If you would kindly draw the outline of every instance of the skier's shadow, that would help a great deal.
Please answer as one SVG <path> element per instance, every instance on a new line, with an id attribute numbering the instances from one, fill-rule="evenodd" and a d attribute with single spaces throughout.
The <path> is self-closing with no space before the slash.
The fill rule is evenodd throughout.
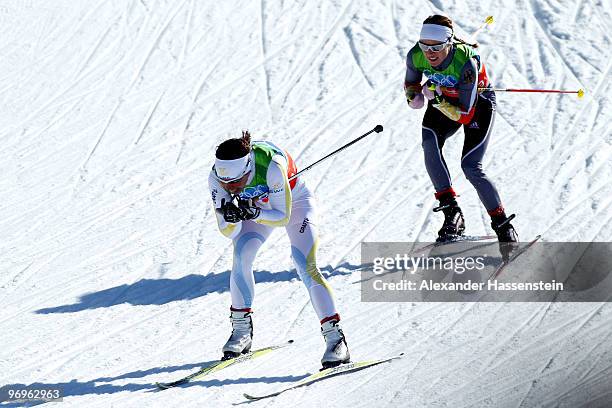
<path id="1" fill-rule="evenodd" d="M 22 389 L 35 387 L 39 389 L 53 390 L 57 389 L 61 391 L 62 398 L 78 396 L 112 394 L 122 392 L 136 392 L 141 391 L 156 392 L 161 391 L 151 383 L 130 383 L 118 385 L 113 382 L 130 378 L 142 378 L 154 374 L 187 370 L 194 370 L 208 363 L 202 363 L 141 370 L 114 377 L 103 377 L 85 381 L 81 381 L 74 379 L 68 382 L 56 383 L 11 384 L 5 386 L 14 389 Z M 194 386 L 210 388 L 234 384 L 277 383 L 290 383 L 298 381 L 309 375 L 305 374 L 300 376 L 279 376 L 245 377 L 220 380 L 216 379 L 195 381 L 179 386 L 179 388 L 194 387 Z M 3 407 L 21 407 L 38 405 L 44 403 L 43 401 L 33 401 L 29 403 L 20 402 L 14 403 L 0 404 Z"/>
<path id="2" fill-rule="evenodd" d="M 110 307 L 121 304 L 144 305 L 160 305 L 182 300 L 190 300 L 214 293 L 221 293 L 229 291 L 230 270 L 216 274 L 201 275 L 191 274 L 178 279 L 142 279 L 132 284 L 125 284 L 80 296 L 78 303 L 40 309 L 35 312 L 39 314 L 69 313 L 98 308 Z M 287 282 L 298 278 L 296 270 L 273 272 L 262 269 L 254 273 L 256 283 L 277 282 Z M 346 262 L 334 268 L 329 265 L 320 269 L 324 276 L 328 277 L 351 274 L 352 271 L 361 269 L 361 265 L 352 265 Z"/>

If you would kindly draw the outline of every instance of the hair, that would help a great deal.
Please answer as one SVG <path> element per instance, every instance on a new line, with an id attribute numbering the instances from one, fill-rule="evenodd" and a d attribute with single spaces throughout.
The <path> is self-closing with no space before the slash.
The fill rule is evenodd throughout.
<path id="1" fill-rule="evenodd" d="M 219 145 L 216 150 L 215 154 L 217 159 L 226 160 L 232 160 L 240 158 L 246 156 L 250 152 L 251 148 L 251 136 L 248 130 L 242 130 L 242 137 L 238 138 L 234 138 L 226 140 Z"/>
<path id="2" fill-rule="evenodd" d="M 441 15 L 431 15 L 424 20 L 422 24 L 434 24 L 444 26 L 449 28 L 453 31 L 453 35 L 452 39 L 460 43 L 476 48 L 478 47 L 478 42 L 469 43 L 455 36 L 454 33 L 453 22 L 449 17 Z"/>

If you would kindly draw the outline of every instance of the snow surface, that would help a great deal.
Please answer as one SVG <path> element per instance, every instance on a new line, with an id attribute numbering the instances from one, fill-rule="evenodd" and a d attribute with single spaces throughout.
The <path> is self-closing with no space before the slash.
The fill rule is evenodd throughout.
<path id="1" fill-rule="evenodd" d="M 354 360 L 407 353 L 402 360 L 282 394 L 252 406 L 453 407 L 612 406 L 612 307 L 607 303 L 360 303 L 360 241 L 431 241 L 440 223 L 422 158 L 420 124 L 423 112 L 407 109 L 402 90 L 405 52 L 415 43 L 423 18 L 441 12 L 454 18 L 458 33 L 468 37 L 490 13 L 497 22 L 479 35 L 481 52 L 496 87 L 585 88 L 583 101 L 572 95 L 498 94 L 499 109 L 484 167 L 499 187 L 507 209 L 518 214 L 515 225 L 523 240 L 543 233 L 546 241 L 610 241 L 612 235 L 611 29 L 612 7 L 608 0 L 430 1 L 151 1 L 3 0 L 0 4 L 0 196 L 0 252 L 4 257 L 0 275 L 0 384 L 43 384 L 64 386 L 67 394 L 61 407 L 228 406 L 245 401 L 241 393 L 263 394 L 317 371 L 323 346 L 317 319 L 292 265 L 287 237 L 277 230 L 256 259 L 255 347 L 293 338 L 295 346 L 177 389 L 153 393 L 152 382 L 175 379 L 218 357 L 230 330 L 228 318 L 231 244 L 216 231 L 206 183 L 216 144 L 248 127 L 256 138 L 272 140 L 289 150 L 302 168 L 379 123 L 385 128 L 304 175 L 318 197 L 321 219 L 319 263 L 334 289 Z M 471 234 L 491 233 L 488 218 L 475 192 L 460 171 L 459 157 L 463 135 L 456 135 L 445 150 Z"/>

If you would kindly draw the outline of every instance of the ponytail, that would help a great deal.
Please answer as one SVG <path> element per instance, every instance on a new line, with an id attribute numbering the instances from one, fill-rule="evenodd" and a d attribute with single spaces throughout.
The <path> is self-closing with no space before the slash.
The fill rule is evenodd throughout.
<path id="1" fill-rule="evenodd" d="M 479 44 L 477 42 L 471 43 L 469 43 L 464 40 L 459 38 L 454 35 L 453 36 L 453 40 L 457 41 L 456 42 L 470 46 L 474 48 L 478 48 Z"/>
<path id="2" fill-rule="evenodd" d="M 242 130 L 242 137 L 239 138 L 229 139 L 223 142 L 217 147 L 216 152 L 216 158 L 224 160 L 231 160 L 239 158 L 246 156 L 250 152 L 251 148 L 251 136 L 249 130 Z"/>

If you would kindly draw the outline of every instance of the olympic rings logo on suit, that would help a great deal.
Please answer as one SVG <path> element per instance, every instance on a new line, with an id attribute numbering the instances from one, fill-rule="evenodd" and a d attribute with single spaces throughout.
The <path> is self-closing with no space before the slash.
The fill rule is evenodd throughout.
<path id="1" fill-rule="evenodd" d="M 431 82 L 437 85 L 447 87 L 455 87 L 458 83 L 458 79 L 450 75 L 446 75 L 426 69 L 423 72 L 424 75 L 428 77 Z"/>
<path id="2" fill-rule="evenodd" d="M 245 199 L 253 198 L 257 198 L 269 192 L 269 189 L 267 185 L 257 185 L 255 186 L 247 187 L 242 190 L 239 194 L 240 198 Z"/>

